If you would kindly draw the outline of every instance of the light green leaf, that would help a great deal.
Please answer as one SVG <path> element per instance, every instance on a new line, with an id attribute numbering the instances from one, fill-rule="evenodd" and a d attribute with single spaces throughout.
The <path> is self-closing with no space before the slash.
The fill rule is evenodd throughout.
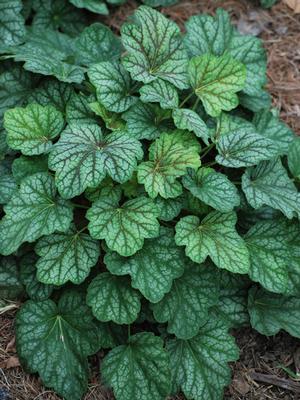
<path id="1" fill-rule="evenodd" d="M 160 136 L 161 133 L 170 131 L 173 127 L 171 123 L 170 116 L 167 111 L 161 110 L 153 105 L 149 104 L 144 104 L 141 102 L 137 102 L 133 107 L 121 116 L 127 121 L 127 129 L 131 136 L 135 137 L 137 139 L 144 139 L 151 140 L 155 139 Z"/>
<path id="2" fill-rule="evenodd" d="M 290 144 L 288 152 L 288 163 L 289 169 L 295 178 L 300 179 L 300 156 L 299 158 L 300 152 L 300 138 L 295 138 Z"/>
<path id="3" fill-rule="evenodd" d="M 223 112 L 216 120 L 216 125 L 210 129 L 210 135 L 213 142 L 216 143 L 224 136 L 240 130 L 241 131 L 245 130 L 249 133 L 255 131 L 252 123 L 245 119 L 228 113 Z"/>
<path id="4" fill-rule="evenodd" d="M 98 337 L 96 327 L 92 321 L 92 315 L 80 294 L 73 292 L 67 292 L 61 297 L 57 306 L 51 299 L 40 302 L 30 300 L 23 305 L 16 318 L 16 338 L 19 357 L 24 365 L 33 372 L 38 372 L 45 386 L 53 389 L 67 400 L 80 400 L 87 388 L 89 373 L 87 357 L 98 350 Z"/>
<path id="5" fill-rule="evenodd" d="M 236 168 L 246 167 L 255 165 L 261 161 L 272 159 L 278 155 L 278 149 L 276 144 L 271 140 L 255 132 L 253 127 L 249 126 L 249 127 L 243 126 L 245 127 L 240 127 L 226 135 L 221 136 L 216 146 L 219 154 L 217 154 L 216 161 L 220 164 L 227 167 Z"/>
<path id="6" fill-rule="evenodd" d="M 66 119 L 69 124 L 75 124 L 73 125 L 83 124 L 87 125 L 88 124 L 93 124 L 97 123 L 97 121 L 94 114 L 89 106 L 90 102 L 95 100 L 94 96 L 88 97 L 82 94 L 73 93 L 66 107 Z"/>
<path id="7" fill-rule="evenodd" d="M 48 152 L 52 146 L 51 140 L 58 136 L 63 128 L 64 122 L 62 114 L 53 107 L 49 105 L 47 106 L 41 106 L 37 104 L 31 104 L 23 108 L 19 107 L 6 111 L 4 117 L 4 126 L 7 132 L 7 143 L 12 149 L 21 150 L 24 155 L 36 155 Z"/>
<path id="8" fill-rule="evenodd" d="M 246 69 L 244 65 L 227 55 L 217 57 L 211 54 L 205 54 L 202 56 L 194 57 L 190 60 L 188 70 L 191 84 L 196 94 L 201 100 L 207 113 L 212 117 L 216 117 L 220 114 L 222 110 L 229 111 L 237 107 L 239 102 L 236 93 L 244 88 L 246 73 Z"/>
<path id="9" fill-rule="evenodd" d="M 201 163 L 199 155 L 199 147 L 191 145 L 187 147 L 186 137 L 185 133 L 179 131 L 170 134 L 166 133 L 162 134 L 149 148 L 149 161 L 143 162 L 138 166 L 138 182 L 145 185 L 145 189 L 150 197 L 154 198 L 159 195 L 164 198 L 173 198 L 179 196 L 182 192 L 182 185 L 175 179 L 185 174 L 188 168 L 198 168 Z"/>
<path id="10" fill-rule="evenodd" d="M 197 172 L 189 169 L 187 174 L 182 179 L 183 186 L 191 192 L 195 197 L 219 211 L 224 212 L 229 212 L 231 211 L 240 204 L 240 198 L 237 190 L 234 184 L 230 182 L 226 175 L 220 173 L 211 168 L 200 168 Z"/>
<path id="11" fill-rule="evenodd" d="M 99 320 L 105 322 L 112 321 L 119 324 L 132 324 L 137 318 L 141 308 L 140 295 L 136 290 L 131 287 L 129 278 L 123 277 L 117 277 L 107 272 L 97 275 L 90 284 L 87 291 L 87 303 L 92 309 L 94 316 Z"/>
<path id="12" fill-rule="evenodd" d="M 117 131 L 104 136 L 99 126 L 93 125 L 74 124 L 67 127 L 62 133 L 60 139 L 54 146 L 49 157 L 49 167 L 56 171 L 56 184 L 61 195 L 65 198 L 71 198 L 82 193 L 88 187 L 96 187 L 105 177 L 108 173 L 116 182 L 125 182 L 130 178 L 137 165 L 137 160 L 142 159 L 143 153 L 140 143 L 125 132 Z"/>
<path id="13" fill-rule="evenodd" d="M 141 6 L 134 12 L 134 21 L 123 25 L 121 31 L 122 41 L 127 53 L 123 59 L 123 64 L 130 73 L 133 79 L 145 83 L 149 83 L 159 78 L 167 81 L 173 84 L 180 89 L 187 88 L 187 77 L 186 70 L 188 61 L 186 52 L 183 46 L 179 27 L 174 22 L 167 18 L 157 11 L 145 6 Z"/>
<path id="14" fill-rule="evenodd" d="M 152 200 L 142 196 L 126 202 L 120 207 L 118 203 L 107 197 L 96 201 L 88 211 L 86 217 L 90 222 L 88 226 L 91 236 L 97 239 L 105 239 L 107 246 L 112 250 L 117 252 L 123 256 L 128 256 L 132 255 L 142 248 L 144 243 L 144 239 L 157 237 L 159 234 L 159 224 L 157 220 L 159 213 Z"/>
<path id="15" fill-rule="evenodd" d="M 177 108 L 179 103 L 178 93 L 175 87 L 170 83 L 161 79 L 158 79 L 150 83 L 141 87 L 140 92 L 140 97 L 142 101 L 146 103 L 150 102 L 158 102 L 163 109 L 170 109 Z"/>
<path id="16" fill-rule="evenodd" d="M 58 81 L 53 79 L 45 81 L 36 89 L 31 92 L 28 99 L 28 103 L 36 103 L 42 106 L 46 106 L 51 105 L 59 111 L 65 115 L 66 113 L 66 107 L 70 100 L 73 95 L 74 91 L 71 85 L 64 83 Z"/>
<path id="17" fill-rule="evenodd" d="M 126 345 L 115 347 L 103 360 L 101 366 L 101 374 L 105 382 L 113 387 L 116 400 L 164 400 L 170 391 L 170 381 L 169 358 L 167 353 L 164 349 L 162 339 L 149 332 L 144 332 L 133 335 L 129 339 Z"/>
<path id="18" fill-rule="evenodd" d="M 72 220 L 72 208 L 69 202 L 61 199 L 57 194 L 53 178 L 46 173 L 37 173 L 23 180 L 18 191 L 15 193 L 10 201 L 4 208 L 6 214 L 0 223 L 0 253 L 5 255 L 13 253 L 24 242 L 33 242 L 41 236 L 50 234 L 57 230 L 63 232 L 68 229 Z"/>
<path id="19" fill-rule="evenodd" d="M 9 299 L 13 300 L 23 293 L 23 287 L 21 282 L 19 276 L 16 259 L 12 256 L 6 257 L 0 257 L 0 299 Z"/>
<path id="20" fill-rule="evenodd" d="M 13 177 L 19 185 L 23 179 L 36 173 L 41 172 L 48 172 L 48 158 L 46 155 L 38 156 L 27 157 L 22 155 L 14 160 L 12 164 L 12 169 Z"/>
<path id="21" fill-rule="evenodd" d="M 95 102 L 89 103 L 89 106 L 92 111 L 104 121 L 106 128 L 110 129 L 111 130 L 123 130 L 127 127 L 126 126 L 125 122 L 120 115 L 114 112 L 108 111 L 102 104 L 97 101 Z"/>
<path id="22" fill-rule="evenodd" d="M 262 288 L 254 287 L 249 291 L 248 308 L 252 327 L 262 334 L 268 336 L 272 336 L 278 333 L 282 329 L 284 330 L 294 337 L 300 338 L 300 297 L 290 297 L 268 292 Z"/>
<path id="23" fill-rule="evenodd" d="M 189 339 L 197 335 L 201 326 L 207 322 L 209 317 L 208 312 L 210 307 L 216 305 L 219 295 L 219 288 L 218 271 L 213 267 L 206 265 L 200 266 L 190 262 L 185 267 L 185 271 L 183 275 L 174 281 L 171 290 L 166 294 L 162 300 L 153 306 L 154 316 L 157 321 L 161 323 L 168 322 L 168 332 L 181 339 Z"/>
<path id="24" fill-rule="evenodd" d="M 281 121 L 271 112 L 267 110 L 262 110 L 254 115 L 253 122 L 256 128 L 258 133 L 267 138 L 271 140 L 276 144 L 279 154 L 282 155 L 287 154 L 289 146 L 293 139 L 294 135 L 291 129 L 285 124 Z"/>
<path id="25" fill-rule="evenodd" d="M 195 133 L 199 137 L 207 144 L 208 144 L 209 131 L 205 123 L 197 113 L 193 110 L 180 108 L 181 109 L 175 109 L 172 114 L 176 127 L 183 130 L 187 129 L 187 130 Z"/>
<path id="26" fill-rule="evenodd" d="M 1 0 L 0 5 L 0 38 L 1 46 L 14 46 L 20 44 L 24 39 L 26 33 L 25 26 L 25 22 L 21 12 L 22 8 L 22 0 Z"/>
<path id="27" fill-rule="evenodd" d="M 194 262 L 201 264 L 209 256 L 217 267 L 228 270 L 235 273 L 247 273 L 250 267 L 249 254 L 245 242 L 237 233 L 235 227 L 237 220 L 236 214 L 232 212 L 223 214 L 217 211 L 209 213 L 200 223 L 199 217 L 194 216 L 182 217 L 176 225 L 176 231 L 175 240 L 178 246 L 186 246 L 186 255 L 191 258 Z"/>
<path id="28" fill-rule="evenodd" d="M 73 226 L 65 233 L 56 233 L 49 236 L 45 236 L 39 240 L 35 246 L 35 253 L 40 256 L 36 264 L 38 280 L 46 284 L 62 285 L 68 281 L 70 281 L 75 284 L 81 284 L 89 274 L 91 269 L 97 262 L 100 254 L 99 243 L 88 235 L 79 231 Z"/>
<path id="29" fill-rule="evenodd" d="M 249 275 L 252 280 L 260 283 L 263 287 L 272 292 L 285 293 L 287 289 L 288 281 L 288 268 L 290 263 L 289 256 L 290 255 L 288 245 L 288 228 L 286 222 L 282 220 L 276 220 L 274 221 L 262 221 L 255 224 L 247 233 L 244 238 L 250 253 L 250 265 Z"/>
<path id="30" fill-rule="evenodd" d="M 89 68 L 88 75 L 90 80 L 97 90 L 97 99 L 110 111 L 121 113 L 125 111 L 133 105 L 138 99 L 132 95 L 132 81 L 129 74 L 121 64 L 115 62 L 113 63 L 108 61 L 96 64 Z"/>
<path id="31" fill-rule="evenodd" d="M 36 269 L 37 256 L 33 253 L 28 253 L 21 259 L 20 264 L 20 280 L 24 286 L 27 294 L 30 298 L 35 301 L 40 301 L 48 299 L 51 295 L 53 290 L 53 285 L 46 285 L 38 281 L 36 275 L 37 270 Z"/>
<path id="32" fill-rule="evenodd" d="M 200 328 L 198 335 L 189 340 L 181 340 L 177 339 L 169 340 L 167 344 L 167 349 L 170 354 L 170 361 L 173 387 L 173 391 L 177 391 L 181 389 L 187 398 L 198 400 L 223 400 L 223 388 L 230 384 L 231 371 L 227 363 L 232 361 L 236 361 L 239 357 L 239 351 L 232 336 L 228 334 L 228 328 L 223 322 L 211 318 L 207 324 Z"/>
<path id="33" fill-rule="evenodd" d="M 242 177 L 242 188 L 250 205 L 254 208 L 257 209 L 264 205 L 267 205 L 281 211 L 286 217 L 290 219 L 297 215 L 300 217 L 300 196 L 293 182 L 289 178 L 287 172 L 279 159 L 267 162 L 261 162 L 258 166 L 247 169 L 245 173 Z"/>
<path id="34" fill-rule="evenodd" d="M 169 229 L 161 227 L 160 236 L 154 239 L 146 240 L 143 248 L 130 257 L 125 258 L 120 256 L 116 253 L 108 252 L 104 258 L 104 261 L 107 267 L 112 274 L 121 275 L 129 274 L 131 276 L 132 286 L 140 291 L 144 297 L 153 303 L 157 303 L 162 299 L 164 295 L 170 291 L 174 279 L 180 277 L 183 273 L 186 260 L 182 251 L 175 243 L 174 238 L 173 231 Z"/>
<path id="35" fill-rule="evenodd" d="M 104 15 L 106 15 L 109 13 L 106 5 L 103 1 L 99 0 L 70 0 L 71 3 L 75 6 L 79 8 L 84 8 L 92 12 Z"/>

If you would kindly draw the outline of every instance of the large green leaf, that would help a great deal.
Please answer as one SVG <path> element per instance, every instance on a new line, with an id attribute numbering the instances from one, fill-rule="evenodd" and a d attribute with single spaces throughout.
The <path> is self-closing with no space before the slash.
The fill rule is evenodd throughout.
<path id="1" fill-rule="evenodd" d="M 7 165 L 6 166 L 5 160 L 1 162 L 0 163 L 0 205 L 3 204 L 7 204 L 17 189 L 17 184 L 15 179 L 13 175 L 12 174 L 11 167 Z"/>
<path id="2" fill-rule="evenodd" d="M 186 246 L 186 255 L 191 258 L 194 262 L 201 264 L 209 256 L 218 268 L 223 268 L 235 273 L 247 273 L 250 267 L 249 254 L 245 242 L 237 233 L 235 227 L 237 221 L 237 217 L 235 213 L 222 213 L 215 211 L 209 214 L 200 222 L 199 218 L 195 216 L 182 217 L 176 225 L 176 232 L 175 239 L 178 246 L 182 245 Z"/>
<path id="3" fill-rule="evenodd" d="M 146 83 L 150 83 L 158 78 L 168 81 L 177 87 L 182 89 L 187 87 L 187 76 L 186 72 L 187 62 L 187 55 L 183 46 L 179 27 L 174 22 L 167 18 L 157 11 L 145 6 L 141 6 L 135 12 L 133 22 L 127 23 L 123 25 L 121 31 L 122 41 L 127 53 L 123 59 L 123 64 L 130 73 L 133 79 Z"/>
<path id="4" fill-rule="evenodd" d="M 285 293 L 288 285 L 288 267 L 290 263 L 289 256 L 288 235 L 289 229 L 285 221 L 280 220 L 274 221 L 261 221 L 257 223 L 249 230 L 244 238 L 250 253 L 250 265 L 249 275 L 252 280 L 258 282 L 269 291 L 280 293 Z"/>
<path id="5" fill-rule="evenodd" d="M 236 361 L 239 357 L 239 351 L 232 336 L 228 334 L 228 326 L 221 321 L 212 318 L 204 326 L 200 328 L 198 335 L 189 340 L 181 340 L 177 339 L 169 340 L 167 344 L 167 349 L 170 354 L 171 362 L 170 361 L 172 375 L 173 391 L 178 391 L 181 389 L 187 398 L 198 400 L 219 400 L 223 399 L 223 388 L 230 383 L 231 371 L 227 363 L 231 361 Z"/>
<path id="6" fill-rule="evenodd" d="M 178 93 L 175 87 L 170 83 L 161 79 L 158 79 L 150 83 L 141 87 L 140 92 L 140 96 L 142 101 L 146 103 L 151 102 L 158 102 L 163 109 L 170 109 L 177 108 L 179 103 Z"/>
<path id="7" fill-rule="evenodd" d="M 233 130 L 228 134 L 221 136 L 217 144 L 218 156 L 217 154 L 216 161 L 220 164 L 227 167 L 236 168 L 246 167 L 254 165 L 264 160 L 269 160 L 278 155 L 278 149 L 275 142 L 255 132 L 254 128 L 250 126 L 242 126 Z"/>
<path id="8" fill-rule="evenodd" d="M 188 109 L 181 108 L 179 109 L 175 109 L 172 114 L 173 116 L 174 122 L 177 128 L 185 130 L 186 129 L 195 133 L 199 137 L 208 145 L 208 139 L 209 133 L 208 128 L 205 123 L 201 118 L 195 111 Z"/>
<path id="9" fill-rule="evenodd" d="M 297 215 L 300 217 L 300 196 L 295 185 L 289 178 L 287 173 L 279 158 L 268 162 L 261 162 L 258 166 L 247 169 L 242 178 L 242 188 L 250 205 L 257 210 L 263 205 L 267 205 L 282 212 L 286 217 L 290 219 Z"/>
<path id="10" fill-rule="evenodd" d="M 70 203 L 58 197 L 53 178 L 46 173 L 37 173 L 23 180 L 18 191 L 15 193 L 10 201 L 4 208 L 6 214 L 0 223 L 0 254 L 10 254 L 17 250 L 23 242 L 33 242 L 41 236 L 50 234 L 57 230 L 63 232 L 68 229 L 72 220 L 72 208 Z"/>
<path id="11" fill-rule="evenodd" d="M 161 133 L 170 131 L 172 129 L 172 125 L 170 123 L 170 116 L 168 115 L 168 111 L 161 110 L 157 107 L 151 104 L 145 104 L 141 102 L 138 102 L 121 116 L 127 121 L 127 129 L 131 136 L 135 137 L 137 139 L 144 139 L 151 140 L 155 139 L 160 136 Z"/>
<path id="12" fill-rule="evenodd" d="M 102 62 L 90 67 L 88 74 L 90 80 L 95 87 L 97 92 L 97 99 L 109 110 L 115 112 L 124 112 L 134 104 L 138 99 L 132 95 L 132 81 L 129 74 L 122 65 L 117 62 L 112 63 L 108 61 L 106 62 Z"/>
<path id="13" fill-rule="evenodd" d="M 227 55 L 217 57 L 211 54 L 205 54 L 202 56 L 194 57 L 190 60 L 188 69 L 190 82 L 196 94 L 201 100 L 207 113 L 214 117 L 220 115 L 222 110 L 229 111 L 237 107 L 239 101 L 236 93 L 244 88 L 246 73 L 246 67 L 241 63 L 236 61 Z"/>
<path id="14" fill-rule="evenodd" d="M 217 304 L 219 293 L 219 287 L 218 272 L 214 267 L 206 265 L 198 265 L 190 262 L 186 265 L 184 274 L 179 278 L 175 280 L 171 289 L 162 300 L 153 306 L 154 316 L 157 321 L 161 323 L 168 322 L 168 332 L 181 339 L 189 339 L 195 336 L 199 331 L 200 327 L 206 323 L 209 317 L 208 310 L 211 307 Z"/>
<path id="15" fill-rule="evenodd" d="M 160 220 L 165 221 L 171 221 L 178 216 L 182 208 L 183 208 L 184 200 L 183 196 L 180 196 L 175 198 L 165 199 L 159 196 L 154 199 L 155 203 L 160 212 L 159 217 Z"/>
<path id="16" fill-rule="evenodd" d="M 143 162 L 138 166 L 138 182 L 145 185 L 145 189 L 150 197 L 154 198 L 159 195 L 164 198 L 171 198 L 179 196 L 182 192 L 182 187 L 177 178 L 185 174 L 187 168 L 192 168 L 196 169 L 200 166 L 199 147 L 193 142 L 193 138 L 186 138 L 185 134 L 179 131 L 175 135 L 175 132 L 169 134 L 167 133 L 162 134 L 149 148 L 149 161 Z"/>
<path id="17" fill-rule="evenodd" d="M 98 242 L 94 240 L 87 234 L 80 232 L 73 226 L 65 233 L 56 233 L 49 236 L 45 236 L 38 241 L 35 247 L 35 251 L 40 257 L 36 265 L 37 271 L 37 276 L 39 281 L 47 284 L 62 285 L 68 281 L 77 284 L 83 282 L 90 272 L 90 269 L 96 264 L 99 257 L 100 251 Z"/>
<path id="18" fill-rule="evenodd" d="M 53 106 L 43 106 L 36 104 L 30 104 L 24 108 L 18 107 L 6 111 L 4 117 L 4 126 L 7 132 L 7 143 L 12 149 L 21 150 L 24 155 L 36 155 L 48 152 L 52 146 L 52 140 L 59 135 L 63 128 L 64 122 L 61 112 L 56 110 Z"/>
<path id="19" fill-rule="evenodd" d="M 1 0 L 0 5 L 0 46 L 14 46 L 20 44 L 24 39 L 26 31 L 25 28 L 25 22 L 21 12 L 22 8 L 22 0 Z"/>
<path id="20" fill-rule="evenodd" d="M 90 102 L 96 101 L 94 96 L 87 97 L 81 93 L 77 94 L 78 93 L 73 93 L 70 99 L 67 104 L 66 109 L 66 119 L 69 124 L 75 125 L 82 124 L 89 125 L 89 124 L 93 125 L 97 123 L 97 120 L 90 106 Z"/>
<path id="21" fill-rule="evenodd" d="M 49 167 L 56 171 L 56 184 L 61 195 L 65 198 L 70 198 L 82 193 L 88 187 L 95 187 L 109 174 L 112 178 L 118 182 L 125 182 L 130 178 L 137 165 L 137 160 L 142 158 L 143 152 L 140 143 L 125 132 L 117 131 L 105 136 L 97 125 L 92 125 L 72 124 L 65 129 L 62 133 L 60 139 L 54 146 L 49 157 Z"/>
<path id="22" fill-rule="evenodd" d="M 200 168 L 197 172 L 189 169 L 187 174 L 183 177 L 182 182 L 185 188 L 189 190 L 195 197 L 219 211 L 224 212 L 230 212 L 237 206 L 240 204 L 240 198 L 237 190 L 234 184 L 230 182 L 226 175 L 220 173 L 211 168 Z"/>
<path id="23" fill-rule="evenodd" d="M 266 54 L 261 40 L 253 36 L 240 34 L 231 24 L 229 14 L 222 9 L 218 9 L 215 18 L 205 14 L 194 16 L 191 17 L 186 24 L 186 29 L 187 33 L 184 39 L 184 42 L 191 56 L 196 56 L 210 53 L 219 56 L 226 54 L 245 65 L 247 70 L 245 85 L 243 89 L 243 95 L 248 101 L 253 97 L 257 99 L 254 104 L 266 94 L 262 89 L 267 82 L 266 75 Z"/>
<path id="24" fill-rule="evenodd" d="M 175 244 L 173 230 L 161 227 L 160 236 L 153 239 L 146 240 L 143 248 L 130 257 L 120 257 L 117 253 L 109 252 L 104 256 L 104 262 L 111 273 L 118 275 L 124 275 L 128 274 L 131 276 L 132 286 L 140 291 L 144 297 L 153 303 L 156 303 L 162 299 L 164 295 L 170 291 L 174 279 L 179 277 L 183 274 L 186 261 L 182 250 Z"/>
<path id="25" fill-rule="evenodd" d="M 12 166 L 12 173 L 15 180 L 19 185 L 24 178 L 39 172 L 48 172 L 48 159 L 47 155 L 27 157 L 22 155 L 19 157 L 14 159 Z"/>
<path id="26" fill-rule="evenodd" d="M 272 140 L 277 147 L 278 153 L 282 155 L 287 154 L 289 146 L 293 139 L 294 135 L 291 129 L 281 121 L 271 112 L 267 110 L 262 110 L 254 115 L 253 122 L 256 128 L 258 133 L 259 133 L 266 138 Z"/>
<path id="27" fill-rule="evenodd" d="M 164 400 L 170 391 L 170 379 L 169 358 L 167 353 L 163 348 L 163 342 L 161 338 L 154 336 L 153 333 L 144 332 L 133 335 L 129 339 L 126 345 L 119 346 L 110 351 L 101 363 L 101 373 L 105 383 L 113 387 L 116 400 Z"/>
<path id="28" fill-rule="evenodd" d="M 252 327 L 262 334 L 268 336 L 272 336 L 278 333 L 282 329 L 284 330 L 294 337 L 300 338 L 300 298 L 280 295 L 275 293 L 268 292 L 261 288 L 254 287 L 249 291 L 248 308 Z"/>
<path id="29" fill-rule="evenodd" d="M 38 281 L 36 274 L 37 270 L 36 269 L 36 264 L 38 257 L 33 253 L 29 253 L 22 257 L 20 264 L 20 280 L 24 286 L 27 294 L 29 298 L 35 301 L 40 301 L 48 299 L 52 293 L 53 289 L 53 285 L 46 285 Z"/>
<path id="30" fill-rule="evenodd" d="M 58 306 L 51 300 L 37 302 L 30 300 L 23 305 L 16 318 L 16 335 L 18 354 L 23 364 L 33 372 L 38 372 L 45 386 L 52 388 L 67 400 L 80 400 L 87 387 L 89 372 L 87 357 L 98 350 L 98 337 L 96 327 L 92 321 L 92 315 L 80 294 L 73 292 L 66 292 L 60 299 Z"/>
<path id="31" fill-rule="evenodd" d="M 132 255 L 142 248 L 144 243 L 144 238 L 153 238 L 159 236 L 159 224 L 157 220 L 159 213 L 152 200 L 142 196 L 126 202 L 121 206 L 111 198 L 105 197 L 96 201 L 88 211 L 86 217 L 90 221 L 88 227 L 92 237 L 98 239 L 105 239 L 107 246 L 118 253 L 123 256 L 128 256 Z"/>
<path id="32" fill-rule="evenodd" d="M 288 154 L 288 165 L 291 172 L 295 178 L 300 179 L 300 156 L 299 158 L 300 152 L 300 138 L 296 137 L 291 143 L 289 147 Z"/>
<path id="33" fill-rule="evenodd" d="M 107 15 L 108 14 L 108 10 L 106 5 L 103 1 L 99 0 L 70 0 L 71 3 L 75 6 L 79 8 L 84 8 L 90 11 L 95 13 Z"/>
<path id="34" fill-rule="evenodd" d="M 23 291 L 23 287 L 20 279 L 17 264 L 17 262 L 15 258 L 11 256 L 7 257 L 0 257 L 0 299 L 10 299 L 14 300 L 20 295 L 21 295 Z"/>
<path id="35" fill-rule="evenodd" d="M 90 284 L 87 293 L 87 303 L 92 309 L 94 316 L 99 320 L 105 322 L 112 321 L 119 324 L 131 324 L 136 320 L 141 309 L 140 296 L 139 292 L 132 288 L 130 284 L 130 280 L 126 277 L 116 277 L 108 272 L 104 272 L 96 276 Z"/>

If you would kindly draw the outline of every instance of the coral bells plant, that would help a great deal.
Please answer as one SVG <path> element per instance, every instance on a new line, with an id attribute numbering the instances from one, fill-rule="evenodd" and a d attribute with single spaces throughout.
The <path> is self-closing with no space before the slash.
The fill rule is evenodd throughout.
<path id="1" fill-rule="evenodd" d="M 189 18 L 182 35 L 178 26 L 159 12 L 142 5 L 122 27 L 120 39 L 100 22 L 81 28 L 82 21 L 73 18 L 60 20 L 59 31 L 52 24 L 48 8 L 22 9 L 20 1 L 0 2 L 0 28 L 2 61 L 0 65 L 1 132 L 0 201 L 3 206 L 0 227 L 0 295 L 6 299 L 21 297 L 24 301 L 16 317 L 17 352 L 23 365 L 30 372 L 39 374 L 45 386 L 52 388 L 66 400 L 80 400 L 87 388 L 89 376 L 89 357 L 102 349 L 105 356 L 100 361 L 101 381 L 112 389 L 117 400 L 163 400 L 181 391 L 188 400 L 222 400 L 224 387 L 230 383 L 230 363 L 240 356 L 230 329 L 250 325 L 263 335 L 273 335 L 282 329 L 300 338 L 300 196 L 298 191 L 300 174 L 300 142 L 270 107 L 270 96 L 264 89 L 266 82 L 266 55 L 259 38 L 242 35 L 231 25 L 226 11 L 218 10 L 216 16 L 200 15 Z"/>

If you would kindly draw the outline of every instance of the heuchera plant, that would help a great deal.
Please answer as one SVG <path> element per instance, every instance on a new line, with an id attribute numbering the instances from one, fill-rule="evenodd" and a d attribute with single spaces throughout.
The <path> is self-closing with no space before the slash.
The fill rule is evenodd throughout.
<path id="1" fill-rule="evenodd" d="M 264 89 L 266 82 L 266 55 L 259 39 L 239 34 L 232 26 L 226 11 L 218 10 L 216 16 L 200 15 L 189 18 L 184 36 L 177 25 L 149 6 L 141 6 L 121 29 L 121 39 L 99 22 L 79 30 L 82 22 L 68 15 L 53 27 L 48 8 L 39 6 L 44 1 L 33 1 L 33 14 L 17 0 L 0 2 L 0 28 L 2 61 L 0 65 L 1 132 L 0 199 L 3 209 L 0 227 L 0 292 L 3 298 L 28 297 L 16 316 L 17 351 L 24 367 L 40 376 L 44 384 L 68 400 L 79 400 L 86 390 L 89 374 L 88 357 L 103 348 L 106 354 L 101 363 L 101 380 L 112 387 L 117 400 L 161 400 L 180 391 L 191 400 L 222 400 L 224 387 L 230 383 L 230 362 L 238 359 L 239 351 L 229 330 L 250 325 L 263 335 L 273 335 L 282 329 L 300 338 L 300 196 L 298 191 L 300 174 L 300 141 L 270 108 L 270 97 Z"/>

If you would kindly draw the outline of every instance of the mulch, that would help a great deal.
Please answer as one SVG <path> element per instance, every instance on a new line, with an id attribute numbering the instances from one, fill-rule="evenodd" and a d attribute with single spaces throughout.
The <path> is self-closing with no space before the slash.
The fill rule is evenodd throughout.
<path id="1" fill-rule="evenodd" d="M 257 35 L 263 39 L 265 47 L 268 53 L 268 89 L 272 95 L 274 107 L 278 109 L 283 120 L 300 136 L 300 15 L 293 14 L 292 10 L 281 1 L 270 10 L 264 10 L 256 6 L 255 1 L 249 0 L 185 0 L 172 7 L 162 9 L 164 13 L 177 22 L 184 30 L 184 22 L 192 15 L 205 12 L 212 13 L 219 7 L 226 8 L 241 31 Z M 273 337 L 267 338 L 250 329 L 244 329 L 233 333 L 241 350 L 241 356 L 239 361 L 231 365 L 233 378 L 232 385 L 225 391 L 225 400 L 300 400 L 300 379 L 295 374 L 300 372 L 300 341 L 283 332 Z M 0 400 L 60 400 L 52 391 L 43 387 L 39 378 L 25 373 L 19 365 L 15 347 L 13 323 L 16 310 L 13 303 L 11 309 L 0 315 Z M 91 358 L 92 371 L 91 382 L 84 400 L 113 400 L 112 393 L 101 385 L 99 377 L 99 356 Z M 137 5 L 137 1 L 131 0 L 121 7 L 114 9 L 109 18 L 101 17 L 101 20 L 111 26 L 115 31 L 119 31 L 120 26 Z M 182 396 L 177 396 L 174 400 L 184 400 Z"/>

